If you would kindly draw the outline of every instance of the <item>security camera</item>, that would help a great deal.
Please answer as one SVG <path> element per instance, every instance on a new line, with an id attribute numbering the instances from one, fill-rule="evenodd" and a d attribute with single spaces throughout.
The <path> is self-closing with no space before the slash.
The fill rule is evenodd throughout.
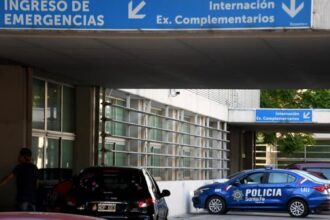
<path id="1" fill-rule="evenodd" d="M 180 91 L 179 91 L 175 89 L 170 89 L 169 94 L 171 97 L 175 97 L 179 95 L 180 95 Z"/>

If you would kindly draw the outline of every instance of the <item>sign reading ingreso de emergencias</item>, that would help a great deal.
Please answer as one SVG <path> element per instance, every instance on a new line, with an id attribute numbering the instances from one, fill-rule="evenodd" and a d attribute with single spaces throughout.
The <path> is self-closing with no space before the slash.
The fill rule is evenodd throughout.
<path id="1" fill-rule="evenodd" d="M 312 117 L 313 115 L 312 110 L 308 109 L 257 109 L 256 112 L 256 122 L 273 123 L 312 123 Z"/>
<path id="2" fill-rule="evenodd" d="M 0 29 L 51 29 L 96 30 L 164 30 L 235 29 L 246 29 L 307 28 L 311 28 L 312 0 L 0 0 Z"/>

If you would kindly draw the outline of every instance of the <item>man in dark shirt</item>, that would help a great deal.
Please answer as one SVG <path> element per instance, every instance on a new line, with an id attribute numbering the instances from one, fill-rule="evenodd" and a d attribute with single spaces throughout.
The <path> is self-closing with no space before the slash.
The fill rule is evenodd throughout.
<path id="1" fill-rule="evenodd" d="M 21 211 L 36 211 L 36 205 L 35 207 L 36 202 L 37 180 L 37 174 L 38 168 L 31 162 L 32 152 L 27 148 L 21 148 L 18 158 L 19 164 L 15 166 L 15 167 L 11 173 L 5 177 L 0 181 L 0 186 L 7 184 L 11 180 L 16 176 L 17 190 L 16 200 L 17 204 L 17 209 Z"/>

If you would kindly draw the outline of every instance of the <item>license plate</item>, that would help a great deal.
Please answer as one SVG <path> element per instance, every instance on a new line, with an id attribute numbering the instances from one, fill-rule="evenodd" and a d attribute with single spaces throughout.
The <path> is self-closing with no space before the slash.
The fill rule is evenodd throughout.
<path id="1" fill-rule="evenodd" d="M 115 212 L 116 210 L 116 204 L 110 203 L 102 203 L 98 204 L 98 211 L 103 212 Z"/>

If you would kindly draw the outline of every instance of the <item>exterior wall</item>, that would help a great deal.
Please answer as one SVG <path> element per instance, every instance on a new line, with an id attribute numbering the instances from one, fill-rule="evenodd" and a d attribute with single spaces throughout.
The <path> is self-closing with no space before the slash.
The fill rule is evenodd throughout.
<path id="1" fill-rule="evenodd" d="M 165 104 L 173 106 L 191 111 L 199 114 L 204 115 L 222 120 L 227 121 L 228 117 L 228 109 L 226 105 L 220 104 L 216 102 L 187 90 L 175 90 L 181 94 L 174 96 L 176 94 L 171 94 L 174 90 L 167 89 L 120 89 L 123 91 L 129 92 L 129 93 L 137 95 Z"/>
<path id="2" fill-rule="evenodd" d="M 330 135 L 328 132 L 327 134 L 321 133 L 314 133 L 313 136 L 316 140 L 330 140 Z"/>
<path id="3" fill-rule="evenodd" d="M 188 90 L 200 96 L 204 97 L 208 99 L 216 102 L 220 104 L 228 106 L 230 108 L 258 108 L 260 105 L 260 90 L 237 90 L 211 89 L 192 89 Z"/>
<path id="4" fill-rule="evenodd" d="M 314 0 L 313 11 L 313 28 L 316 29 L 330 29 L 330 12 L 329 14 L 330 8 L 330 1 L 326 0 Z"/>
<path id="5" fill-rule="evenodd" d="M 255 123 L 256 118 L 255 117 L 255 109 L 230 109 L 229 112 L 228 122 L 231 123 L 233 123 L 238 122 L 238 123 L 242 122 L 251 123 Z"/>
<path id="6" fill-rule="evenodd" d="M 313 112 L 313 123 L 330 123 L 330 110 L 328 109 L 314 109 Z"/>
<path id="7" fill-rule="evenodd" d="M 166 197 L 166 201 L 169 208 L 169 216 L 171 217 L 180 215 L 190 213 L 198 212 L 198 209 L 195 209 L 192 204 L 192 198 L 194 190 L 204 185 L 209 184 L 213 182 L 213 180 L 209 180 L 205 181 L 162 181 L 158 182 L 159 187 L 162 192 L 163 189 L 167 189 L 170 190 L 172 196 Z"/>
<path id="8" fill-rule="evenodd" d="M 215 178 L 226 177 L 228 170 L 228 131 L 226 122 L 209 116 L 208 114 L 197 114 L 192 107 L 188 111 L 179 107 L 159 102 L 159 99 L 151 99 L 134 94 L 112 89 L 101 90 L 101 98 L 100 111 L 103 115 L 100 118 L 100 129 L 98 156 L 99 160 L 98 165 L 137 166 L 147 168 L 156 179 L 160 181 L 177 180 L 202 180 Z M 191 95 L 190 99 L 193 103 L 197 95 Z M 161 90 L 166 92 L 165 94 L 167 98 L 171 90 Z M 176 93 L 172 93 L 169 97 L 177 97 Z"/>
<path id="9" fill-rule="evenodd" d="M 17 155 L 21 147 L 31 147 L 31 138 L 32 134 L 31 125 L 32 110 L 31 103 L 31 73 L 26 69 L 16 66 L 6 66 L 0 65 L 0 99 L 2 104 L 0 110 L 0 128 L 1 150 L 0 159 L 1 163 L 0 170 L 0 178 L 1 178 L 11 172 L 13 168 L 17 163 Z M 15 187 L 15 181 L 11 181 L 8 185 L 0 188 L 0 198 L 6 198 L 0 200 L 0 211 L 5 210 L 11 210 L 14 208 L 15 194 L 16 194 Z"/>

